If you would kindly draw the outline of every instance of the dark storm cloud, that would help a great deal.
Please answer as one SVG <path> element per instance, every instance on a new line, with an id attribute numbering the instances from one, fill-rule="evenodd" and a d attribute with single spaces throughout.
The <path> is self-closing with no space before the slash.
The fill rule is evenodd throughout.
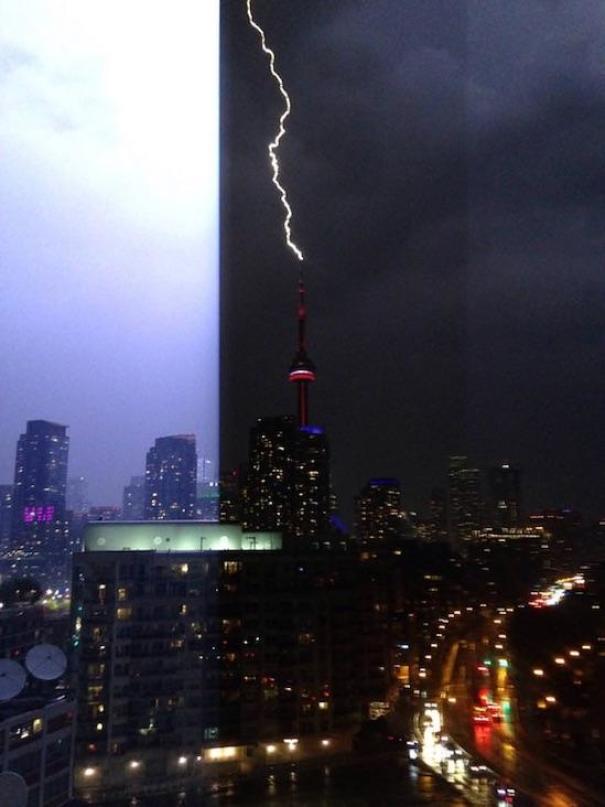
<path id="1" fill-rule="evenodd" d="M 321 374 L 313 392 L 315 417 L 330 426 L 339 492 L 348 498 L 369 474 L 400 474 L 410 503 L 421 504 L 431 483 L 442 480 L 446 453 L 467 450 L 486 462 L 508 456 L 527 467 L 533 506 L 566 501 L 598 511 L 603 475 L 597 456 L 603 448 L 597 402 L 605 391 L 598 368 L 603 345 L 596 331 L 603 318 L 603 153 L 605 66 L 605 11 L 600 3 L 512 2 L 344 2 L 333 3 L 255 4 L 293 99 L 293 112 L 282 154 L 283 169 L 295 210 L 294 231 L 310 258 L 307 271 L 311 309 L 311 346 Z M 229 106 L 246 140 L 233 133 L 228 188 L 254 206 L 230 202 L 239 237 L 227 262 L 250 309 L 260 305 L 266 315 L 254 323 L 247 343 L 264 373 L 247 384 L 246 369 L 237 364 L 237 376 L 251 394 L 233 410 L 241 455 L 246 426 L 255 415 L 292 407 L 284 375 L 293 338 L 293 324 L 286 322 L 295 272 L 281 241 L 279 208 L 271 193 L 264 149 L 279 103 L 236 5 L 228 15 L 241 47 L 230 70 L 232 99 L 246 98 L 244 109 Z M 226 343 L 225 363 L 240 332 L 237 326 Z M 227 437 L 227 456 L 235 458 L 234 441 Z"/>

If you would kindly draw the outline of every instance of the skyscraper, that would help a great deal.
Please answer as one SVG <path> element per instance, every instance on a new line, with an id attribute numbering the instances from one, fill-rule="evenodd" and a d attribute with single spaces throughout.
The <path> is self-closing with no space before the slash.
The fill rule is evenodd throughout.
<path id="1" fill-rule="evenodd" d="M 82 476 L 68 478 L 67 482 L 66 501 L 66 508 L 76 514 L 81 514 L 86 513 L 89 507 L 88 496 L 88 486 L 86 478 Z"/>
<path id="2" fill-rule="evenodd" d="M 123 491 L 122 508 L 122 520 L 127 521 L 143 520 L 145 513 L 145 476 L 132 476 L 128 485 L 124 487 Z"/>
<path id="3" fill-rule="evenodd" d="M 294 478 L 294 450 L 297 427 L 293 416 L 260 417 L 250 431 L 249 454 L 249 463 L 246 488 L 246 502 L 245 523 L 248 529 L 289 531 L 292 525 Z"/>
<path id="4" fill-rule="evenodd" d="M 287 536 L 302 539 L 316 539 L 329 531 L 330 500 L 329 448 L 325 431 L 319 427 L 309 426 L 298 427 L 294 417 L 290 416 L 258 418 L 250 434 L 249 464 L 246 491 L 246 524 L 249 529 L 282 530 Z"/>
<path id="5" fill-rule="evenodd" d="M 294 449 L 294 481 L 292 515 L 292 533 L 299 539 L 305 540 L 322 538 L 327 539 L 329 530 L 331 510 L 330 460 L 329 444 L 325 430 L 319 426 L 300 426 L 296 431 Z"/>
<path id="6" fill-rule="evenodd" d="M 355 499 L 355 534 L 358 541 L 365 545 L 395 542 L 402 538 L 404 520 L 401 503 L 401 489 L 399 480 L 391 478 L 371 478 Z"/>
<path id="7" fill-rule="evenodd" d="M 145 518 L 150 519 L 182 520 L 194 518 L 195 510 L 197 471 L 197 460 L 195 435 L 177 435 L 157 438 L 154 446 L 147 452 L 145 488 Z"/>
<path id="8" fill-rule="evenodd" d="M 521 473 L 520 469 L 509 464 L 505 463 L 498 466 L 490 468 L 488 472 L 489 508 L 490 526 L 501 528 L 519 527 L 521 523 Z"/>
<path id="9" fill-rule="evenodd" d="M 464 456 L 453 456 L 449 459 L 448 482 L 448 507 L 450 540 L 454 543 L 464 543 L 472 538 L 473 531 L 478 530 L 481 525 L 481 475 L 479 469 L 470 466 L 468 458 Z"/>
<path id="10" fill-rule="evenodd" d="M 66 488 L 69 439 L 66 434 L 66 426 L 42 420 L 27 421 L 26 432 L 20 436 L 17 445 L 13 502 L 11 550 L 23 573 L 48 579 L 65 570 L 68 528 L 66 521 Z"/>

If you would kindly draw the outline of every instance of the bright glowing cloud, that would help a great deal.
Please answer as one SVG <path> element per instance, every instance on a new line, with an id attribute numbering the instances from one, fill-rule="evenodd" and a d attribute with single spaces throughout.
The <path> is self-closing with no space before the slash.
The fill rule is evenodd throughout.
<path id="1" fill-rule="evenodd" d="M 218 61 L 218 36 L 205 36 L 205 32 L 218 30 L 218 3 L 181 0 L 172 3 L 137 0 L 119 1 L 32 0 L 16 3 L 11 0 L 0 0 L 0 49 L 3 55 L 0 73 L 0 138 L 3 160 L 41 163 L 61 176 L 60 185 L 77 182 L 81 191 L 98 194 L 141 223 L 164 227 L 176 222 L 189 233 L 197 228 L 208 205 L 216 202 L 207 189 L 217 182 L 214 156 L 218 149 L 217 84 L 203 80 L 205 75 L 214 75 Z"/>

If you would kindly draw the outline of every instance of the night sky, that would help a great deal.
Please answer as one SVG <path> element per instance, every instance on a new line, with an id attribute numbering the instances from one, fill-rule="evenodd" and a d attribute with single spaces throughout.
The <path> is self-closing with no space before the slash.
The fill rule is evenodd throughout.
<path id="1" fill-rule="evenodd" d="M 445 483 L 447 454 L 465 453 L 482 465 L 505 460 L 522 465 L 527 508 L 570 505 L 596 516 L 602 512 L 605 480 L 601 415 L 605 381 L 602 364 L 605 314 L 604 148 L 605 114 L 605 8 L 601 2 L 382 0 L 283 1 L 255 0 L 254 13 L 266 32 L 294 106 L 280 158 L 294 213 L 294 235 L 308 257 L 305 267 L 309 307 L 309 351 L 319 371 L 312 393 L 312 421 L 326 426 L 331 437 L 334 483 L 344 512 L 350 516 L 352 496 L 370 476 L 399 476 L 407 506 L 424 509 L 431 486 Z M 223 2 L 223 227 L 221 332 L 222 452 L 226 465 L 246 458 L 248 428 L 257 416 L 294 412 L 294 392 L 285 379 L 294 348 L 297 261 L 283 245 L 281 208 L 271 182 L 266 149 L 282 106 L 254 31 L 248 27 L 244 2 Z"/>

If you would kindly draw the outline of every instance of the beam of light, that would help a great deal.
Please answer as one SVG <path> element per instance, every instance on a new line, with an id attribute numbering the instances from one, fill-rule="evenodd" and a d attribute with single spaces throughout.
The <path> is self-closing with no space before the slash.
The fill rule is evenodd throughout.
<path id="1" fill-rule="evenodd" d="M 265 34 L 263 30 L 254 19 L 251 6 L 252 0 L 247 0 L 247 13 L 250 24 L 259 34 L 263 52 L 269 56 L 270 71 L 277 83 L 284 102 L 284 110 L 280 116 L 278 133 L 268 147 L 269 156 L 273 174 L 272 181 L 280 196 L 285 213 L 284 224 L 285 239 L 288 247 L 293 251 L 299 261 L 303 260 L 302 252 L 292 239 L 291 226 L 292 210 L 288 200 L 285 187 L 281 184 L 279 176 L 279 164 L 277 153 L 280 143 L 286 133 L 285 122 L 291 111 L 291 102 L 282 80 L 275 68 L 275 52 L 267 46 Z"/>

